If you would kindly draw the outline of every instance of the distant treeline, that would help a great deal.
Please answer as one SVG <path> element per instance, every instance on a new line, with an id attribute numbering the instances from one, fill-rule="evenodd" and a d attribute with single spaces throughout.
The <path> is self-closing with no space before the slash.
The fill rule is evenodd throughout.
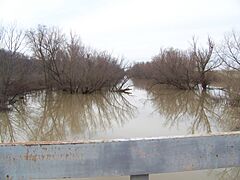
<path id="1" fill-rule="evenodd" d="M 81 41 L 78 35 L 72 34 L 72 33 L 68 36 L 55 27 L 48 27 L 40 25 L 36 28 L 24 31 L 16 28 L 16 26 L 4 27 L 0 27 L 0 109 L 7 109 L 8 105 L 15 102 L 17 96 L 29 92 L 40 89 L 55 90 L 62 90 L 71 93 L 76 93 L 89 94 L 99 90 L 116 91 L 124 91 L 123 85 L 126 81 L 126 76 L 125 69 L 122 61 L 115 58 L 110 54 L 106 52 L 100 52 L 84 45 Z M 23 55 L 26 54 L 31 54 L 31 56 Z"/>

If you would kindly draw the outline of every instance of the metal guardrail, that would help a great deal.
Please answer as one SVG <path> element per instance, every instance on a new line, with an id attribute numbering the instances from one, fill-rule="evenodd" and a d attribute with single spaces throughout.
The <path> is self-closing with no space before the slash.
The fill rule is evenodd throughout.
<path id="1" fill-rule="evenodd" d="M 76 178 L 106 176 L 130 176 L 131 180 L 149 180 L 148 174 L 170 172 L 188 171 L 206 169 L 223 168 L 240 166 L 240 132 L 234 132 L 230 133 L 225 133 L 208 135 L 196 136 L 166 137 L 122 140 L 100 141 L 76 142 L 58 142 L 14 143 L 0 144 L 0 180 L 22 180 L 38 178 Z"/>

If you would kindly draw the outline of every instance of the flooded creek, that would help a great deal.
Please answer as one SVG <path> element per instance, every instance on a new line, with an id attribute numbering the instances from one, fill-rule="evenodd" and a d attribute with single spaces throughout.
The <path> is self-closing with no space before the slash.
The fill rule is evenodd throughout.
<path id="1" fill-rule="evenodd" d="M 131 95 L 114 93 L 97 93 L 89 95 L 74 95 L 61 92 L 40 92 L 29 94 L 23 99 L 19 100 L 14 106 L 12 111 L 0 113 L 0 138 L 1 142 L 30 141 L 54 141 L 58 140 L 67 141 L 81 140 L 102 139 L 113 139 L 150 137 L 183 135 L 235 131 L 240 128 L 239 107 L 231 107 L 223 100 L 221 91 L 213 90 L 206 92 L 182 91 L 157 87 L 153 88 L 146 88 L 136 85 L 133 88 Z M 162 174 L 158 175 L 151 175 L 151 180 L 160 179 L 176 180 L 179 179 L 205 179 L 214 180 L 221 179 L 223 180 L 240 179 L 238 168 L 224 169 Z M 103 178 L 90 178 L 98 180 L 106 179 L 121 180 L 129 179 L 129 177 L 105 177 Z"/>

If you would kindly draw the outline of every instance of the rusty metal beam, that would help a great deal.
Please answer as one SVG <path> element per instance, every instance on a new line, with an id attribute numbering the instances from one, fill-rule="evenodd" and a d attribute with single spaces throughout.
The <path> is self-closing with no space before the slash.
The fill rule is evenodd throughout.
<path id="1" fill-rule="evenodd" d="M 222 168 L 240 166 L 240 132 L 224 133 L 215 135 L 193 136 L 158 138 L 132 139 L 128 140 L 97 141 L 83 142 L 50 142 L 30 143 L 0 144 L 0 179 L 10 179 L 14 180 L 36 178 L 64 178 L 68 177 L 74 178 L 104 176 L 112 176 L 133 175 L 132 180 L 136 177 L 135 175 L 170 172 L 187 171 L 205 169 Z"/>

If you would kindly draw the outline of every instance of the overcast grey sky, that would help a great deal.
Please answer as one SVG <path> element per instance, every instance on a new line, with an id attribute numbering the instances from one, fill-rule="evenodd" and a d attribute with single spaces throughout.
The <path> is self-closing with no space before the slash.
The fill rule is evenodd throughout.
<path id="1" fill-rule="evenodd" d="M 193 35 L 197 36 L 200 42 L 204 44 L 208 35 L 212 36 L 215 41 L 220 41 L 223 37 L 224 33 L 233 29 L 240 30 L 240 0 L 0 0 L 0 23 L 4 25 L 8 23 L 16 22 L 25 28 L 34 27 L 40 24 L 59 26 L 65 31 L 72 30 L 80 35 L 84 43 L 100 50 L 106 50 L 112 53 L 116 56 L 123 57 L 128 60 L 133 61 L 144 61 L 149 60 L 154 55 L 158 53 L 161 47 L 173 47 L 183 49 L 189 47 L 191 39 Z"/>

